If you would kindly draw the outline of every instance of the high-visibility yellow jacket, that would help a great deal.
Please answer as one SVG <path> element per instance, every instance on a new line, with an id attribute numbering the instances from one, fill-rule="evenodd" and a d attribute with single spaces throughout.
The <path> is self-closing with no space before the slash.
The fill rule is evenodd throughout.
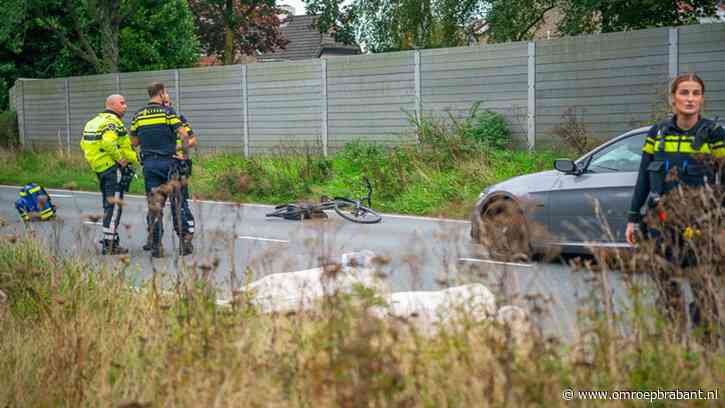
<path id="1" fill-rule="evenodd" d="M 182 126 L 187 132 L 189 139 L 189 147 L 194 147 L 196 144 L 196 136 L 187 118 L 183 114 L 179 114 L 179 119 L 181 120 Z M 176 145 L 176 157 L 180 159 L 185 159 L 183 151 L 183 142 L 180 137 L 177 136 Z"/>
<path id="2" fill-rule="evenodd" d="M 97 173 L 103 172 L 110 168 L 122 159 L 126 159 L 130 164 L 134 165 L 138 164 L 137 154 L 133 148 L 125 126 L 118 115 L 111 111 L 107 110 L 98 114 L 85 125 L 80 145 L 85 157 L 93 171 Z"/>
<path id="3" fill-rule="evenodd" d="M 642 218 L 641 209 L 650 197 L 659 197 L 669 192 L 681 183 L 693 187 L 703 186 L 706 182 L 714 184 L 719 182 L 714 167 L 704 159 L 709 156 L 715 158 L 725 157 L 725 129 L 718 123 L 708 119 L 701 118 L 693 128 L 687 130 L 679 129 L 675 115 L 668 120 L 653 126 L 647 134 L 643 148 L 638 178 L 636 183 L 628 216 L 628 222 L 640 222 Z M 671 169 L 676 171 L 678 177 L 669 177 Z"/>

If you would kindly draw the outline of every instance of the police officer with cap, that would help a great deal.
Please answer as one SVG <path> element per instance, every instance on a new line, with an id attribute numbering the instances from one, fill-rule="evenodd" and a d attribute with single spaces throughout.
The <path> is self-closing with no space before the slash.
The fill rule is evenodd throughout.
<path id="1" fill-rule="evenodd" d="M 128 188 L 133 171 L 131 166 L 138 164 L 137 155 L 133 148 L 124 124 L 121 120 L 127 109 L 127 105 L 123 96 L 115 94 L 106 99 L 105 110 L 86 123 L 80 145 L 86 159 L 98 178 L 102 195 L 102 204 L 104 212 L 103 221 L 103 227 L 102 254 L 124 254 L 129 251 L 119 244 L 118 227 L 122 213 L 122 204 L 123 194 Z"/>
<path id="2" fill-rule="evenodd" d="M 180 119 L 174 110 L 164 105 L 170 98 L 163 83 L 155 82 L 148 87 L 149 103 L 135 114 L 131 127 L 131 134 L 134 138 L 134 143 L 140 146 L 140 152 L 143 165 L 143 171 L 149 208 L 149 223 L 151 251 L 152 257 L 158 258 L 163 256 L 162 238 L 163 234 L 163 210 L 167 198 L 171 197 L 172 214 L 175 226 L 180 224 L 180 212 L 179 188 L 178 183 L 171 182 L 177 164 L 175 159 L 177 134 L 181 141 L 181 150 L 188 156 L 189 136 Z M 185 234 L 183 228 L 175 228 L 180 240 L 180 252 L 183 256 L 193 253 L 192 237 L 190 234 Z"/>

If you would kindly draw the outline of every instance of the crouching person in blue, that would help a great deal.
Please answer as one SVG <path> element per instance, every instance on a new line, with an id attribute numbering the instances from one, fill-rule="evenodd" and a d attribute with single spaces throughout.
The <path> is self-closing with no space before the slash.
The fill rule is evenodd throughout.
<path id="1" fill-rule="evenodd" d="M 168 198 L 170 197 L 172 216 L 176 232 L 180 240 L 180 253 L 185 256 L 193 252 L 192 238 L 193 230 L 189 231 L 189 226 L 193 226 L 193 218 L 189 224 L 190 213 L 183 212 L 180 196 L 180 183 L 176 177 L 178 162 L 174 157 L 176 155 L 177 137 L 181 140 L 181 150 L 188 156 L 189 140 L 188 134 L 175 110 L 163 105 L 169 100 L 164 84 L 156 82 L 148 86 L 149 103 L 135 114 L 131 127 L 131 134 L 134 139 L 134 144 L 139 145 L 145 183 L 145 189 L 148 199 L 149 247 L 152 257 L 158 258 L 163 256 L 162 238 L 163 234 L 163 209 Z"/>
<path id="2" fill-rule="evenodd" d="M 654 240 L 658 253 L 671 264 L 685 268 L 694 266 L 696 257 L 685 243 L 692 238 L 693 230 L 689 227 L 684 229 L 674 225 L 662 208 L 662 198 L 682 186 L 693 188 L 714 187 L 721 176 L 709 158 L 717 159 L 725 157 L 725 129 L 716 122 L 701 117 L 705 91 L 705 83 L 696 74 L 684 74 L 675 78 L 672 83 L 670 97 L 674 115 L 669 119 L 652 127 L 647 135 L 643 149 L 642 159 L 629 213 L 626 235 L 627 241 L 632 245 L 636 244 L 638 232 L 641 237 Z M 706 282 L 711 276 L 692 276 L 690 279 L 694 300 L 689 309 L 692 321 L 695 325 L 704 327 L 706 333 L 716 322 L 706 318 L 704 311 L 711 317 L 717 312 L 712 294 Z M 659 273 L 653 277 L 659 288 L 658 303 L 669 318 L 677 321 L 684 308 L 684 295 L 679 283 L 669 274 Z M 642 208 L 648 213 L 649 225 L 643 223 Z"/>
<path id="3" fill-rule="evenodd" d="M 102 195 L 102 203 L 104 212 L 103 221 L 103 228 L 102 255 L 124 254 L 129 251 L 120 245 L 118 232 L 118 228 L 122 213 L 122 203 L 124 191 L 127 191 L 130 180 L 129 175 L 133 174 L 132 166 L 138 164 L 137 154 L 133 148 L 124 124 L 121 120 L 127 109 L 126 101 L 122 95 L 111 95 L 106 99 L 105 110 L 86 123 L 80 145 L 86 159 L 98 178 Z"/>

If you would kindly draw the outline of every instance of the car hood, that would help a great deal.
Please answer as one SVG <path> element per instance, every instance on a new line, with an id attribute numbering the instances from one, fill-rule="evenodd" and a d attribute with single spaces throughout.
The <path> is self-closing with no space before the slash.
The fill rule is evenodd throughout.
<path id="1" fill-rule="evenodd" d="M 485 190 L 483 195 L 486 195 L 497 192 L 505 192 L 517 196 L 526 196 L 530 194 L 534 194 L 549 191 L 553 186 L 562 173 L 556 170 L 551 170 L 519 176 L 515 177 L 493 185 L 489 187 Z"/>

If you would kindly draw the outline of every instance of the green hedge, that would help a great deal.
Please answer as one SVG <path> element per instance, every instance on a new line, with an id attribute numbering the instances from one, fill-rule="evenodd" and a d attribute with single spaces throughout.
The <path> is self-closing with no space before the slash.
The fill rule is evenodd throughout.
<path id="1" fill-rule="evenodd" d="M 15 146 L 19 144 L 19 134 L 18 129 L 17 116 L 15 111 L 4 111 L 0 113 L 0 146 L 9 147 Z"/>

